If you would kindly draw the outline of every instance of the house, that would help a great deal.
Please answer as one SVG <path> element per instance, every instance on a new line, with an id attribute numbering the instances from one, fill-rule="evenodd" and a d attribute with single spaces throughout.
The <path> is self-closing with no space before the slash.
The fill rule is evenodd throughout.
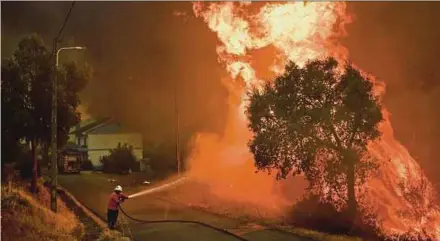
<path id="1" fill-rule="evenodd" d="M 138 161 L 143 158 L 143 139 L 141 133 L 130 132 L 125 130 L 122 125 L 109 118 L 104 118 L 97 120 L 91 119 L 83 121 L 71 130 L 69 134 L 69 144 L 74 145 L 80 150 L 87 153 L 88 160 L 90 160 L 94 167 L 99 167 L 103 165 L 100 161 L 103 156 L 109 155 L 111 150 L 117 147 L 119 143 L 122 144 L 127 144 L 133 147 L 133 151 L 135 156 Z"/>

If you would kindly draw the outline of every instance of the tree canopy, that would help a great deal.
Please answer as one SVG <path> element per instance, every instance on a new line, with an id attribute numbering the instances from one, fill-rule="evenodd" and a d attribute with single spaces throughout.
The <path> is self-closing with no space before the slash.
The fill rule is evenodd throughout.
<path id="1" fill-rule="evenodd" d="M 54 65 L 54 58 L 48 50 L 39 36 L 35 34 L 24 38 L 19 42 L 12 56 L 2 61 L 2 152 L 4 160 L 14 161 L 17 156 L 12 153 L 19 145 L 20 140 L 31 144 L 33 154 L 37 146 L 42 144 L 47 146 L 50 142 L 51 132 L 52 82 L 56 73 L 58 82 L 57 89 L 58 99 L 58 143 L 61 148 L 67 143 L 69 129 L 80 121 L 80 114 L 76 111 L 80 102 L 78 94 L 85 86 L 91 77 L 91 69 L 87 67 L 83 69 L 72 63 L 68 63 L 55 70 Z"/>
<path id="2" fill-rule="evenodd" d="M 32 35 L 21 40 L 11 58 L 4 60 L 2 67 L 2 97 L 3 119 L 2 132 L 4 131 L 19 138 L 24 138 L 30 141 L 34 139 L 38 142 L 50 142 L 50 135 L 51 111 L 53 71 L 53 58 L 38 35 Z M 88 81 L 91 77 L 91 69 L 79 69 L 74 63 L 67 63 L 55 72 L 58 76 L 58 122 L 59 142 L 61 146 L 65 144 L 69 129 L 81 119 L 76 109 L 80 102 L 78 94 L 85 86 Z"/>
<path id="3" fill-rule="evenodd" d="M 331 189 L 325 193 L 330 197 L 335 194 L 346 198 L 350 209 L 355 210 L 356 204 L 354 188 L 357 182 L 361 181 L 371 166 L 371 160 L 367 154 L 367 143 L 379 137 L 378 124 L 382 119 L 381 107 L 378 98 L 374 95 L 372 82 L 363 76 L 356 68 L 349 64 L 342 66 L 333 58 L 322 60 L 309 61 L 303 68 L 291 62 L 287 65 L 284 73 L 272 82 L 266 84 L 260 89 L 254 89 L 249 93 L 250 101 L 247 111 L 250 130 L 254 133 L 254 137 L 249 143 L 249 147 L 255 158 L 255 164 L 259 169 L 276 170 L 278 178 L 284 178 L 291 173 L 296 174 L 304 173 L 313 188 L 323 190 L 324 185 L 328 185 Z"/>

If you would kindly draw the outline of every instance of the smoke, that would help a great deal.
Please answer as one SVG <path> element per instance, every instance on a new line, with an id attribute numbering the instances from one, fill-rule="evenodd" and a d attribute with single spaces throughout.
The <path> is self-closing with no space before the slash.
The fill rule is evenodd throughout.
<path id="1" fill-rule="evenodd" d="M 190 3 L 166 2 L 77 2 L 63 37 L 63 45 L 74 44 L 87 46 L 86 58 L 94 68 L 94 78 L 82 95 L 82 99 L 88 108 L 87 112 L 92 116 L 112 116 L 130 128 L 142 132 L 151 142 L 166 142 L 174 137 L 174 111 L 173 88 L 177 86 L 183 136 L 189 136 L 198 131 L 221 132 L 224 128 L 227 105 L 227 91 L 220 81 L 226 74 L 223 67 L 218 64 L 215 49 L 217 42 L 215 34 L 210 31 L 201 20 L 193 17 Z M 349 10 L 355 17 L 353 23 L 348 25 L 348 37 L 344 40 L 353 62 L 370 72 L 386 83 L 385 104 L 392 114 L 391 119 L 396 136 L 410 151 L 434 182 L 440 183 L 440 162 L 436 161 L 440 153 L 440 107 L 440 73 L 437 58 L 440 54 L 440 29 L 437 24 L 440 20 L 440 2 L 349 2 Z M 70 2 L 2 2 L 2 58 L 10 55 L 19 37 L 34 32 L 40 33 L 50 45 L 69 7 Z"/>
<path id="2" fill-rule="evenodd" d="M 214 47 L 216 42 L 215 34 L 206 30 L 204 24 L 194 18 L 189 18 L 184 21 L 174 13 L 191 11 L 190 3 L 116 2 L 109 3 L 97 2 L 77 2 L 63 36 L 63 45 L 77 44 L 87 46 L 86 59 L 94 67 L 94 78 L 82 95 L 82 100 L 87 108 L 87 114 L 95 117 L 110 116 L 118 120 L 131 129 L 142 132 L 148 141 L 164 143 L 174 139 L 175 106 L 174 101 L 174 88 L 177 88 L 177 97 L 180 115 L 182 138 L 187 140 L 196 131 L 220 132 L 223 128 L 224 121 L 222 117 L 227 110 L 226 102 L 227 92 L 220 81 L 222 75 L 227 75 L 218 63 Z M 61 23 L 70 3 L 8 3 L 3 2 L 2 8 L 2 58 L 10 55 L 17 41 L 21 36 L 34 32 L 40 33 L 49 45 Z"/>

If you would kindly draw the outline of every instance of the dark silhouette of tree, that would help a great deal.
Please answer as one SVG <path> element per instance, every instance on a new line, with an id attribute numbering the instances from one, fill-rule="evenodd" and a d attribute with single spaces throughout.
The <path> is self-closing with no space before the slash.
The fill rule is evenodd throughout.
<path id="1" fill-rule="evenodd" d="M 39 145 L 49 146 L 51 133 L 51 110 L 53 73 L 58 74 L 58 144 L 61 149 L 67 141 L 69 129 L 79 121 L 80 117 L 76 109 L 79 104 L 78 94 L 85 86 L 90 77 L 91 72 L 89 68 L 82 70 L 72 63 L 66 64 L 54 73 L 53 59 L 38 34 L 21 39 L 11 58 L 4 60 L 2 66 L 2 142 L 12 147 L 18 145 L 18 141 L 25 141 L 30 147 L 33 161 L 32 190 L 36 190 L 37 171 L 38 163 L 36 157 L 36 150 Z M 5 149 L 2 153 L 9 153 Z"/>
<path id="2" fill-rule="evenodd" d="M 1 147 L 2 159 L 2 164 L 6 162 L 15 162 L 20 158 L 21 150 L 19 142 L 21 138 L 25 135 L 24 127 L 27 114 L 24 109 L 25 105 L 25 98 L 27 91 L 26 83 L 21 79 L 19 77 L 19 70 L 15 63 L 11 60 L 3 60 L 1 68 L 1 92 L 2 90 L 1 97 L 2 110 L 1 121 L 1 139 L 2 143 Z"/>
<path id="3" fill-rule="evenodd" d="M 337 195 L 345 200 L 353 219 L 357 211 L 357 205 L 355 187 L 364 180 L 368 171 L 372 169 L 374 161 L 367 153 L 367 143 L 379 137 L 378 124 L 382 119 L 381 108 L 378 98 L 373 95 L 373 84 L 351 65 L 342 66 L 343 72 L 338 73 L 338 62 L 332 58 L 308 62 L 302 69 L 294 63 L 289 63 L 286 67 L 284 74 L 276 78 L 274 82 L 266 84 L 261 90 L 254 89 L 249 95 L 250 104 L 247 110 L 247 115 L 250 121 L 249 128 L 254 132 L 254 138 L 249 142 L 249 147 L 255 158 L 256 165 L 259 169 L 276 170 L 278 178 L 284 178 L 290 173 L 297 174 L 304 173 L 311 185 L 311 189 L 320 190 L 330 199 Z M 325 186 L 330 188 L 323 192 Z"/>

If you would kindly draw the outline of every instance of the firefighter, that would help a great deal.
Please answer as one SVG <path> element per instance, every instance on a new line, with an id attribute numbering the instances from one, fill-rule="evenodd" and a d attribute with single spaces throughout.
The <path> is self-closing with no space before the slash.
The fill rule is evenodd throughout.
<path id="1" fill-rule="evenodd" d="M 107 214 L 108 226 L 110 229 L 114 229 L 117 221 L 119 210 L 119 204 L 125 201 L 125 199 L 130 199 L 122 193 L 122 187 L 119 185 L 115 187 L 114 192 L 110 195 L 108 205 L 108 210 Z"/>

